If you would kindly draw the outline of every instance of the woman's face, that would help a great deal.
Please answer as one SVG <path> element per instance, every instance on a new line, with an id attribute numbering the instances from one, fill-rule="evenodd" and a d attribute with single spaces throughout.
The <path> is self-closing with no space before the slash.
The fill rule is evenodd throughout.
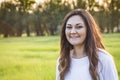
<path id="1" fill-rule="evenodd" d="M 75 45 L 79 46 L 83 45 L 85 41 L 86 35 L 86 27 L 84 22 L 81 16 L 77 15 L 73 15 L 75 16 L 70 17 L 66 23 L 66 27 L 65 31 L 66 37 L 70 44 L 72 44 L 73 46 L 77 46 Z"/>

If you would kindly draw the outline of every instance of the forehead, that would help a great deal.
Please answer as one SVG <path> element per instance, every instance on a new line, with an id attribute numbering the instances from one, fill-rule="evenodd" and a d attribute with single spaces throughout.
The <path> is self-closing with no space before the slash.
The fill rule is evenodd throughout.
<path id="1" fill-rule="evenodd" d="M 79 23 L 84 25 L 84 21 L 82 17 L 78 15 L 75 15 L 71 17 L 67 20 L 66 24 L 78 24 Z"/>

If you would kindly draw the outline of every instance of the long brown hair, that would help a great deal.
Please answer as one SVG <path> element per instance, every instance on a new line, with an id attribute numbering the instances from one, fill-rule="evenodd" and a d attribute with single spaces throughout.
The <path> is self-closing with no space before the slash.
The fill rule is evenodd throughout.
<path id="1" fill-rule="evenodd" d="M 90 64 L 89 71 L 92 78 L 92 80 L 99 80 L 99 75 L 97 71 L 98 69 L 97 70 L 98 66 L 98 58 L 97 49 L 100 48 L 104 49 L 104 45 L 102 43 L 101 38 L 99 33 L 99 29 L 96 23 L 90 13 L 85 10 L 81 9 L 76 9 L 72 11 L 67 14 L 64 19 L 62 26 L 61 32 L 61 36 L 60 49 L 61 47 L 60 54 L 59 65 L 58 69 L 59 67 L 60 76 L 60 80 L 64 80 L 64 78 L 66 74 L 69 70 L 70 66 L 70 50 L 74 48 L 73 47 L 68 41 L 65 34 L 66 24 L 66 23 L 71 16 L 78 15 L 82 17 L 84 21 L 87 28 L 87 33 L 85 41 L 85 50 L 89 59 Z"/>

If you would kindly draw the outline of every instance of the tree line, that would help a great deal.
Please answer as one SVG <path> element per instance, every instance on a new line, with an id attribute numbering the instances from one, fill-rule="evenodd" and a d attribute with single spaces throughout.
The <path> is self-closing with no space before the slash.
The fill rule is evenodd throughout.
<path id="1" fill-rule="evenodd" d="M 68 0 L 44 0 L 44 2 L 42 3 L 37 3 L 33 0 L 13 0 L 9 1 L 5 1 L 1 3 L 0 4 L 0 35 L 3 35 L 3 37 L 17 36 L 18 37 L 22 36 L 22 34 L 26 34 L 27 36 L 31 36 L 31 33 L 33 33 L 37 36 L 54 35 L 59 34 L 61 24 L 65 15 L 71 10 L 79 8 L 87 10 L 93 15 L 97 22 L 100 28 L 101 32 L 111 33 L 116 32 L 120 32 L 120 0 L 103 0 L 103 2 L 101 3 L 96 0 L 71 0 L 71 2 Z"/>

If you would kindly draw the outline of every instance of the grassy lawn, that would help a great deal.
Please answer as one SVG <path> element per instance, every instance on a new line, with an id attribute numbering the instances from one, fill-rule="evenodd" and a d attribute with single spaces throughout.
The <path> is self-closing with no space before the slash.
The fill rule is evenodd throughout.
<path id="1" fill-rule="evenodd" d="M 58 58 L 59 54 L 59 36 L 48 36 L 46 37 L 30 37 L 12 38 L 0 38 L 0 80 L 55 80 L 55 73 L 56 59 Z M 119 76 L 120 79 L 120 57 L 120 34 L 103 34 L 103 42 L 105 43 L 106 49 L 109 52 L 114 56 L 114 59 L 118 70 Z"/>

